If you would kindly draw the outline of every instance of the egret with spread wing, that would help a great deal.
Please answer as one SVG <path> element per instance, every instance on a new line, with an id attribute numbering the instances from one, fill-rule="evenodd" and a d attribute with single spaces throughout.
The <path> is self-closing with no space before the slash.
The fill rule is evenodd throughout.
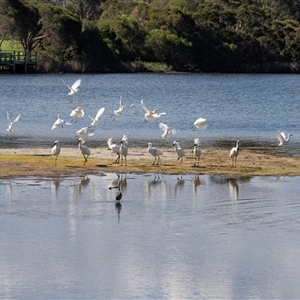
<path id="1" fill-rule="evenodd" d="M 105 107 L 103 107 L 99 109 L 95 117 L 96 118 L 93 118 L 89 115 L 88 114 L 89 117 L 92 121 L 91 126 L 96 126 L 98 123 L 100 117 L 103 113 L 105 111 Z"/>
<path id="2" fill-rule="evenodd" d="M 146 112 L 144 116 L 144 122 L 152 121 L 158 119 L 161 115 L 165 115 L 167 113 L 165 112 L 159 113 L 158 109 L 155 109 L 151 111 L 144 103 L 142 99 L 141 101 L 141 105 L 142 107 L 145 111 Z"/>
<path id="3" fill-rule="evenodd" d="M 279 145 L 277 146 L 282 146 L 288 144 L 289 140 L 290 142 L 290 136 L 291 138 L 292 134 L 288 134 L 287 138 L 284 132 L 281 132 L 277 131 L 277 137 L 279 141 Z"/>
<path id="4" fill-rule="evenodd" d="M 9 132 L 13 132 L 13 127 L 14 123 L 16 123 L 19 119 L 21 115 L 21 114 L 16 117 L 12 122 L 9 117 L 9 113 L 7 112 L 6 111 L 7 117 L 7 118 L 9 122 L 8 128 L 6 130 Z"/>
<path id="5" fill-rule="evenodd" d="M 71 123 L 67 122 L 62 119 L 61 120 L 61 115 L 59 114 L 57 115 L 57 119 L 54 123 L 51 129 L 52 130 L 53 130 L 60 127 L 61 128 L 63 128 L 64 125 L 72 125 Z"/>
<path id="6" fill-rule="evenodd" d="M 81 83 L 81 81 L 83 80 L 79 79 L 75 81 L 72 86 L 69 86 L 63 79 L 62 82 L 69 88 L 69 92 L 68 95 L 72 96 L 71 100 L 70 101 L 70 102 L 74 102 L 73 101 L 73 96 L 78 93 L 79 89 L 79 87 Z"/>

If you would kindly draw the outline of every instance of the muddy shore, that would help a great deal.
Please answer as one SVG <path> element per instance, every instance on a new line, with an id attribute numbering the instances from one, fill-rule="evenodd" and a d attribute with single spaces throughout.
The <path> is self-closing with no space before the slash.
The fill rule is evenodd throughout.
<path id="1" fill-rule="evenodd" d="M 232 167 L 228 150 L 214 148 L 202 149 L 202 154 L 199 165 L 195 165 L 192 150 L 186 150 L 186 156 L 181 164 L 178 160 L 174 149 L 161 149 L 163 152 L 159 166 L 152 166 L 154 159 L 146 150 L 146 148 L 135 148 L 129 149 L 129 153 L 127 157 L 127 164 L 123 160 L 123 165 L 115 163 L 117 156 L 105 147 L 99 148 L 90 148 L 92 154 L 84 166 L 84 159 L 78 148 L 62 148 L 55 167 L 54 158 L 51 153 L 50 149 L 34 148 L 0 149 L 0 162 L 2 167 L 0 170 L 0 178 L 31 176 L 49 177 L 96 174 L 108 172 L 123 173 L 146 173 L 144 172 L 167 174 L 206 174 L 228 176 L 295 176 L 300 175 L 300 157 L 284 156 L 275 151 L 261 150 L 251 150 L 247 149 L 241 150 L 237 160 L 237 167 Z"/>

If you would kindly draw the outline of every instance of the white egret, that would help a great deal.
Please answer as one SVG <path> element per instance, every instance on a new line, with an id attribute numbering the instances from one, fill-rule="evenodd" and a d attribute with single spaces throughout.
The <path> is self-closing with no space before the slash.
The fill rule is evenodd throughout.
<path id="1" fill-rule="evenodd" d="M 229 155 L 232 161 L 232 166 L 236 166 L 237 158 L 239 154 L 240 147 L 239 146 L 239 141 L 237 141 L 236 144 L 236 146 L 232 148 Z"/>
<path id="2" fill-rule="evenodd" d="M 88 127 L 84 127 L 77 131 L 76 130 L 76 135 L 80 137 L 86 137 L 93 136 L 95 133 L 95 126 L 86 126 Z"/>
<path id="3" fill-rule="evenodd" d="M 89 115 L 88 114 L 89 117 L 92 121 L 91 126 L 96 126 L 98 123 L 100 117 L 103 113 L 105 111 L 105 107 L 103 107 L 99 109 L 95 117 L 96 118 L 93 118 Z"/>
<path id="4" fill-rule="evenodd" d="M 144 116 L 145 117 L 144 122 L 146 122 L 158 119 L 161 115 L 165 115 L 167 113 L 165 112 L 159 113 L 158 109 L 155 109 L 151 111 L 144 103 L 142 99 L 141 102 L 142 107 L 145 111 L 146 112 Z"/>
<path id="5" fill-rule="evenodd" d="M 194 146 L 193 144 L 194 150 L 193 149 L 195 161 L 194 164 L 195 167 L 196 165 L 196 160 L 197 162 L 198 167 L 199 165 L 199 164 L 201 153 L 200 145 L 201 143 L 199 138 L 195 138 L 197 139 L 194 139 Z"/>
<path id="6" fill-rule="evenodd" d="M 181 164 L 183 160 L 183 159 L 185 156 L 185 151 L 182 149 L 177 141 L 174 141 L 172 146 L 174 146 L 176 153 L 177 151 L 178 159 L 176 160 L 181 160 Z"/>
<path id="7" fill-rule="evenodd" d="M 79 79 L 75 81 L 72 86 L 69 86 L 63 79 L 62 82 L 69 88 L 69 92 L 68 95 L 72 96 L 72 100 L 71 98 L 70 102 L 73 102 L 73 96 L 78 93 L 79 89 L 79 85 L 80 86 L 82 80 L 80 79 Z"/>
<path id="8" fill-rule="evenodd" d="M 79 138 L 78 138 L 76 142 L 75 141 L 74 145 L 77 144 L 78 144 L 78 148 L 79 147 L 81 152 L 83 156 L 85 161 L 84 164 L 85 165 L 87 161 L 89 156 L 90 156 L 91 152 L 89 148 L 87 146 L 83 145 L 84 141 L 81 137 Z"/>
<path id="9" fill-rule="evenodd" d="M 14 123 L 16 123 L 19 119 L 21 115 L 21 114 L 16 117 L 12 122 L 9 117 L 9 113 L 7 112 L 6 111 L 7 117 L 7 118 L 9 122 L 8 128 L 6 130 L 9 132 L 13 132 L 13 127 Z"/>
<path id="10" fill-rule="evenodd" d="M 59 155 L 61 150 L 59 141 L 57 140 L 48 148 L 51 148 L 52 155 L 55 157 L 55 167 L 56 165 L 56 164 L 58 156 Z"/>
<path id="11" fill-rule="evenodd" d="M 127 161 L 128 149 L 127 145 L 128 141 L 127 135 L 123 135 L 121 142 L 119 143 L 120 145 L 120 151 L 121 161 L 121 165 L 123 165 L 123 158 L 125 161 L 125 166 L 127 165 Z"/>
<path id="12" fill-rule="evenodd" d="M 112 151 L 118 155 L 118 156 L 115 162 L 113 163 L 119 163 L 120 161 L 120 144 L 114 144 L 112 138 L 109 138 L 107 142 L 108 146 Z"/>
<path id="13" fill-rule="evenodd" d="M 165 138 L 169 135 L 167 134 L 174 134 L 172 135 L 176 134 L 176 129 L 173 128 L 168 126 L 168 125 L 161 122 L 159 124 L 159 128 L 163 131 L 164 131 L 162 135 L 162 138 L 165 139 L 167 139 Z"/>
<path id="14" fill-rule="evenodd" d="M 71 111 L 70 116 L 76 119 L 77 118 L 82 118 L 85 114 L 84 110 L 79 106 L 77 108 Z M 76 123 L 76 120 L 75 121 Z"/>
<path id="15" fill-rule="evenodd" d="M 194 131 L 196 128 L 202 130 L 206 130 L 207 128 L 206 120 L 205 118 L 201 118 L 201 117 L 197 119 L 194 123 Z"/>
<path id="16" fill-rule="evenodd" d="M 72 125 L 71 123 L 67 122 L 62 119 L 61 120 L 61 115 L 59 114 L 57 115 L 57 119 L 54 123 L 51 129 L 52 130 L 53 130 L 59 127 L 63 128 L 64 125 Z"/>
<path id="17" fill-rule="evenodd" d="M 277 131 L 277 137 L 279 141 L 280 142 L 278 146 L 282 146 L 288 144 L 289 141 L 291 136 L 292 136 L 292 134 L 288 134 L 287 138 L 284 132 L 281 132 Z"/>
<path id="18" fill-rule="evenodd" d="M 159 165 L 160 155 L 163 155 L 162 151 L 152 146 L 152 143 L 147 143 L 148 147 L 147 151 L 155 158 L 153 163 L 151 164 L 154 165 Z M 156 161 L 157 159 L 157 163 Z"/>
<path id="19" fill-rule="evenodd" d="M 119 108 L 116 110 L 114 110 L 114 114 L 110 117 L 114 117 L 113 118 L 114 121 L 116 116 L 120 116 L 123 112 L 124 110 L 127 106 L 122 104 L 122 96 L 120 96 L 119 104 Z M 129 105 L 129 107 L 133 106 L 133 103 Z"/>

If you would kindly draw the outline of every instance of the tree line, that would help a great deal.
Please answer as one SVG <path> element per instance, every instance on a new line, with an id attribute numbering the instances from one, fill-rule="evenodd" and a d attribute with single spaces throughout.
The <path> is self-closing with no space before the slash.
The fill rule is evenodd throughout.
<path id="1" fill-rule="evenodd" d="M 0 45 L 5 40 L 17 40 L 28 55 L 33 51 L 38 52 L 38 72 L 124 72 L 145 71 L 148 63 L 165 65 L 171 71 L 202 72 L 224 72 L 228 73 L 251 72 L 297 73 L 300 59 L 300 2 L 295 0 L 140 0 L 0 0 Z"/>

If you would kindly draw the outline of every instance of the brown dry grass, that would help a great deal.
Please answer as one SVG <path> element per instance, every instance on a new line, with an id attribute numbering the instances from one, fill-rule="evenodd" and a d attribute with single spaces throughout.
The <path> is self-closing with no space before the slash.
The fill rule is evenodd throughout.
<path id="1" fill-rule="evenodd" d="M 49 149 L 4 149 L 0 150 L 0 162 L 2 167 L 0 170 L 0 178 L 31 176 L 51 177 L 60 176 L 80 175 L 95 174 L 105 172 L 143 173 L 147 172 L 156 173 L 181 174 L 207 174 L 229 176 L 248 176 L 259 175 L 264 176 L 268 175 L 273 176 L 291 176 L 300 175 L 300 157 L 295 157 L 283 156 L 272 152 L 260 150 L 241 150 L 238 159 L 236 168 L 231 166 L 231 161 L 228 154 L 228 150 L 222 149 L 203 149 L 200 162 L 200 166 L 194 166 L 193 154 L 189 150 L 182 164 L 176 160 L 177 157 L 174 150 L 165 151 L 163 155 L 159 166 L 152 166 L 153 157 L 143 149 L 134 148 L 130 150 L 127 160 L 127 165 L 115 164 L 116 155 L 104 148 L 91 149 L 92 154 L 84 167 L 84 159 L 77 148 L 63 148 L 55 166 L 53 157 L 49 153 Z"/>

